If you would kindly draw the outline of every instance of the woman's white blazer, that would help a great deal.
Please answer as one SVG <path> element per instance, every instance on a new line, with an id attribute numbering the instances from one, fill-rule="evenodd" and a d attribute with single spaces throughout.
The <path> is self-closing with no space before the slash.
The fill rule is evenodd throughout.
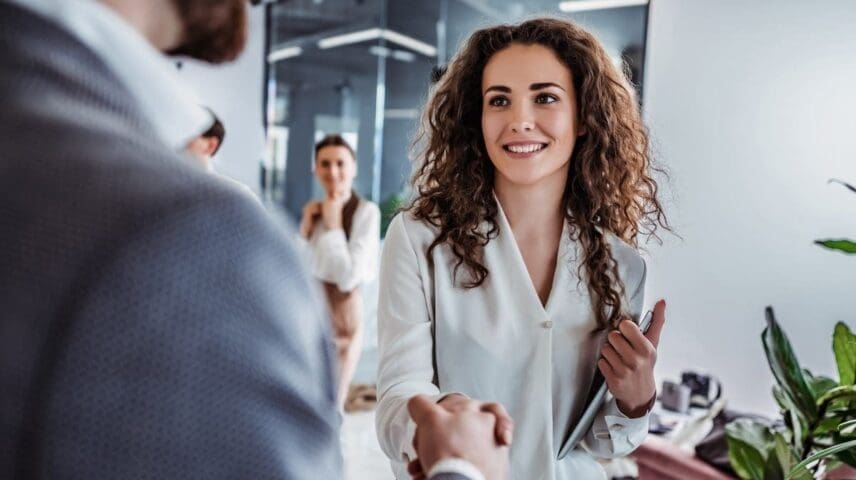
<path id="1" fill-rule="evenodd" d="M 563 458 L 557 458 L 563 443 L 582 410 L 606 333 L 590 334 L 597 326 L 585 282 L 578 282 L 578 244 L 569 237 L 567 225 L 563 233 L 551 292 L 545 307 L 538 298 L 508 223 L 500 207 L 497 220 L 500 233 L 485 246 L 484 262 L 490 273 L 481 287 L 465 290 L 452 280 L 456 258 L 445 245 L 432 250 L 433 267 L 426 254 L 437 230 L 405 213 L 397 216 L 390 225 L 381 257 L 378 315 L 379 352 L 377 429 L 380 445 L 390 459 L 397 479 L 409 479 L 405 463 L 416 456 L 412 444 L 415 427 L 406 410 L 407 399 L 421 393 L 437 399 L 454 391 L 478 400 L 502 403 L 515 421 L 511 458 L 512 480 L 605 479 L 605 473 L 593 457 L 623 456 L 635 449 L 647 434 L 648 416 L 630 420 L 618 410 L 614 399 L 607 400 L 581 445 Z M 610 234 L 612 253 L 625 286 L 626 311 L 637 317 L 642 312 L 646 272 L 645 263 L 636 250 Z"/>

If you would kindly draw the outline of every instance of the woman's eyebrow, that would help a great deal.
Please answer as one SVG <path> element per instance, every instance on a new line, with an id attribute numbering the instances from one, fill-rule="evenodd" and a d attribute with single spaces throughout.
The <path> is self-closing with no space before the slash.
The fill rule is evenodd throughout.
<path id="1" fill-rule="evenodd" d="M 511 93 L 511 88 L 506 86 L 499 85 L 495 85 L 487 88 L 484 93 L 485 94 L 491 91 L 497 91 L 505 93 Z"/>
<path id="2" fill-rule="evenodd" d="M 540 83 L 534 83 L 530 85 L 530 90 L 533 91 L 544 89 L 550 87 L 554 87 L 559 89 L 563 91 L 565 91 L 566 90 L 559 85 L 555 83 L 549 82 L 542 82 Z"/>

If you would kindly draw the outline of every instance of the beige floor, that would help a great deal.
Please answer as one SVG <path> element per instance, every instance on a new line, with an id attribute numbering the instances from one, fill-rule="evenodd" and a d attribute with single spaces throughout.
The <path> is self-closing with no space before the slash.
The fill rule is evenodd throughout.
<path id="1" fill-rule="evenodd" d="M 393 476 L 387 459 L 381 450 L 376 437 L 374 423 L 374 411 L 346 414 L 344 419 L 340 438 L 345 462 L 345 480 L 392 480 Z"/>

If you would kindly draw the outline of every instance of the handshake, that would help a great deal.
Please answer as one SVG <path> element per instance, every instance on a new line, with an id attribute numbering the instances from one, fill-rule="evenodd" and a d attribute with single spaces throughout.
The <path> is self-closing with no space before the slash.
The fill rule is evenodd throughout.
<path id="1" fill-rule="evenodd" d="M 435 467 L 443 467 L 440 463 L 449 460 L 459 460 L 474 467 L 486 480 L 503 480 L 508 477 L 509 465 L 508 449 L 513 439 L 513 421 L 502 406 L 496 403 L 483 403 L 458 394 L 452 394 L 435 403 L 424 395 L 413 396 L 408 403 L 408 411 L 417 428 L 412 442 L 418 456 L 408 464 L 408 471 L 414 480 L 425 480 L 429 474 L 448 472 L 441 468 L 439 472 L 431 472 Z"/>

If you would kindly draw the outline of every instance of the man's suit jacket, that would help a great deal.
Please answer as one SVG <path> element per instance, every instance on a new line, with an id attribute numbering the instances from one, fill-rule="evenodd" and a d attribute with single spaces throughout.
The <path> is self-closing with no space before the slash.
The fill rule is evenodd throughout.
<path id="1" fill-rule="evenodd" d="M 284 229 L 269 220 L 257 203 L 233 186 L 196 170 L 160 143 L 131 96 L 95 53 L 53 23 L 0 1 L 0 478 L 219 478 L 334 479 L 342 476 L 328 319 Z M 435 480 L 464 480 L 458 475 L 438 475 Z"/>
<path id="2" fill-rule="evenodd" d="M 97 56 L 72 36 L 43 18 L 0 2 L 0 348 L 0 478 L 339 478 L 341 469 L 328 323 L 285 231 L 271 222 L 256 202 L 234 188 L 194 168 L 160 142 L 127 91 Z"/>

